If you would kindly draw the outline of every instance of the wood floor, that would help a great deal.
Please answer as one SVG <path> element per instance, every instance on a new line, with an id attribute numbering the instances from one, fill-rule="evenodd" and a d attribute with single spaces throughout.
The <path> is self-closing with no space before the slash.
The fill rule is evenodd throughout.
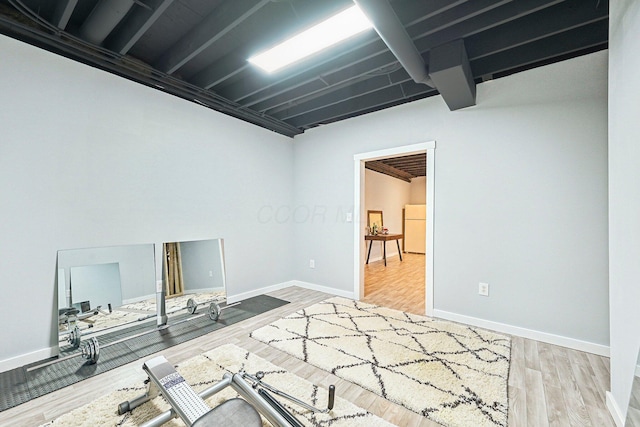
<path id="1" fill-rule="evenodd" d="M 364 274 L 364 296 L 363 301 L 421 315 L 425 314 L 425 256 L 421 254 L 404 253 L 402 262 L 398 257 L 387 258 L 387 267 L 382 260 L 366 264 Z"/>
<path id="2" fill-rule="evenodd" d="M 605 407 L 605 390 L 609 390 L 609 362 L 607 358 L 521 338 L 514 337 L 509 382 L 509 426 L 615 426 Z M 177 363 L 227 343 L 236 344 L 312 382 L 326 387 L 332 383 L 336 385 L 338 395 L 399 426 L 436 426 L 436 424 L 400 406 L 387 401 L 374 394 L 250 338 L 251 331 L 300 309 L 330 297 L 330 295 L 296 287 L 292 287 L 268 294 L 290 301 L 287 305 L 166 350 L 161 353 L 172 362 Z M 0 425 L 23 426 L 36 426 L 72 410 L 116 389 L 145 379 L 140 360 L 44 396 L 0 413 Z"/>

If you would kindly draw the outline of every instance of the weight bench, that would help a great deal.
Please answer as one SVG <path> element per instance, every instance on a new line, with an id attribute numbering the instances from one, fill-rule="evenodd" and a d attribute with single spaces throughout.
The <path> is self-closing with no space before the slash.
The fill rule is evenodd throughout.
<path id="1" fill-rule="evenodd" d="M 144 362 L 143 369 L 148 375 L 146 393 L 130 401 L 120 403 L 117 412 L 121 415 L 162 394 L 172 408 L 142 425 L 144 427 L 157 427 L 179 416 L 187 426 L 201 427 L 218 426 L 222 425 L 232 427 L 261 427 L 262 423 L 259 412 L 275 427 L 303 427 L 299 420 L 274 398 L 271 393 L 284 397 L 313 412 L 328 412 L 333 408 L 335 389 L 333 385 L 329 387 L 329 403 L 327 409 L 321 410 L 305 403 L 263 382 L 264 373 L 260 372 L 253 376 L 243 372 L 233 374 L 225 373 L 222 380 L 198 394 L 162 355 Z M 236 398 L 228 400 L 212 409 L 206 404 L 204 400 L 229 386 L 245 399 Z"/>

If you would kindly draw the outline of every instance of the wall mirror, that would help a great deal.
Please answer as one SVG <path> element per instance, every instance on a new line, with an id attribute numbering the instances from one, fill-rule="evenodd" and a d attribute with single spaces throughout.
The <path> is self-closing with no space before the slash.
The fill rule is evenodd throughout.
<path id="1" fill-rule="evenodd" d="M 58 306 L 58 326 L 59 346 L 61 351 L 76 348 L 84 338 L 97 336 L 117 328 L 123 329 L 130 325 L 148 321 L 149 327 L 155 327 L 155 310 L 152 314 L 135 307 L 142 302 L 155 298 L 155 257 L 153 244 L 145 244 L 81 249 L 59 250 L 57 258 Z"/>
<path id="2" fill-rule="evenodd" d="M 195 313 L 205 309 L 213 302 L 220 303 L 226 301 L 226 281 L 223 239 L 172 242 L 163 243 L 163 276 L 165 287 L 165 307 L 168 317 Z M 191 304 L 193 312 L 182 310 Z"/>
<path id="3" fill-rule="evenodd" d="M 633 379 L 631 392 L 625 425 L 625 427 L 640 427 L 640 352 L 639 352 Z"/>
<path id="4" fill-rule="evenodd" d="M 382 230 L 383 226 L 383 212 L 379 210 L 367 210 L 367 224 L 368 230 L 373 231 L 375 225 L 376 230 Z"/>

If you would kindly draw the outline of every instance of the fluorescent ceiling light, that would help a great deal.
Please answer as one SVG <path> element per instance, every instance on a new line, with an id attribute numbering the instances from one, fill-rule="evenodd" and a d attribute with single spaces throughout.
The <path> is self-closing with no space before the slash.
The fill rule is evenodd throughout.
<path id="1" fill-rule="evenodd" d="M 285 66 L 325 49 L 372 27 L 371 23 L 357 6 L 353 6 L 302 32 L 266 51 L 247 59 L 251 63 L 260 67 L 269 72 L 275 71 Z"/>

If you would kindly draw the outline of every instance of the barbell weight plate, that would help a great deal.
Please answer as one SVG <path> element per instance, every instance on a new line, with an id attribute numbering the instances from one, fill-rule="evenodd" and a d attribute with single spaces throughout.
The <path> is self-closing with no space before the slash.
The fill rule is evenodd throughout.
<path id="1" fill-rule="evenodd" d="M 210 319 L 214 321 L 214 322 L 217 321 L 220 315 L 221 309 L 219 305 L 217 303 L 213 302 L 209 306 L 208 312 Z"/>
<path id="2" fill-rule="evenodd" d="M 194 314 L 195 313 L 197 308 L 197 304 L 195 302 L 192 298 L 189 298 L 187 302 L 187 310 L 190 314 Z"/>
<path id="3" fill-rule="evenodd" d="M 92 337 L 89 341 L 85 342 L 82 351 L 82 356 L 86 359 L 88 364 L 94 364 L 98 362 L 99 356 L 99 343 L 96 337 Z"/>
<path id="4" fill-rule="evenodd" d="M 80 346 L 81 340 L 81 334 L 80 330 L 78 326 L 75 326 L 70 332 L 68 336 L 68 341 L 70 345 L 74 348 L 78 348 Z"/>
<path id="5" fill-rule="evenodd" d="M 94 352 L 92 359 L 91 357 L 91 362 L 93 363 L 97 363 L 99 356 L 100 347 L 99 344 L 98 340 L 94 337 L 92 337 Z"/>

